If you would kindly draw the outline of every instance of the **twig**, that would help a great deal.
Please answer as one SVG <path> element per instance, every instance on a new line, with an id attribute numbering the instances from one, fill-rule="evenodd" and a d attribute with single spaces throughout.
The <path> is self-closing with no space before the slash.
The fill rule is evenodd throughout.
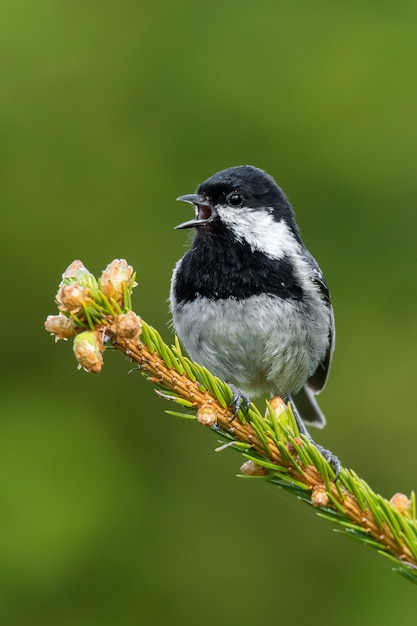
<path id="1" fill-rule="evenodd" d="M 392 559 L 396 570 L 417 584 L 417 528 L 414 493 L 409 500 L 404 494 L 397 494 L 389 501 L 372 491 L 368 485 L 351 470 L 342 469 L 339 480 L 335 483 L 333 469 L 308 440 L 299 434 L 291 409 L 279 398 L 275 398 L 267 405 L 264 417 L 252 403 L 247 411 L 240 410 L 236 416 L 229 405 L 232 397 L 230 388 L 204 368 L 183 356 L 178 341 L 171 348 L 164 343 L 157 331 L 141 320 L 131 309 L 130 294 L 136 284 L 133 269 L 124 261 L 115 260 L 109 265 L 97 281 L 79 261 L 74 262 L 64 274 L 56 298 L 60 312 L 59 316 L 49 316 L 45 324 L 46 328 L 57 340 L 74 337 L 74 352 L 81 367 L 88 371 L 99 372 L 102 366 L 105 346 L 111 345 L 137 363 L 142 372 L 162 396 L 196 412 L 200 423 L 213 429 L 228 441 L 230 446 L 241 452 L 246 460 L 241 469 L 243 475 L 257 476 L 285 488 L 315 507 L 320 515 L 337 523 L 343 532 L 375 548 L 382 554 Z M 190 413 L 166 412 L 190 418 Z"/>

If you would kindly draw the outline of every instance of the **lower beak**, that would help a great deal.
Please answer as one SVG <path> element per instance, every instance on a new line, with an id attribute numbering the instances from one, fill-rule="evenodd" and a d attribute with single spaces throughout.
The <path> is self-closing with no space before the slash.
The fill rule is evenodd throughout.
<path id="1" fill-rule="evenodd" d="M 212 208 L 204 196 L 197 194 L 187 194 L 177 198 L 177 200 L 187 202 L 193 204 L 196 209 L 196 218 L 176 226 L 175 229 L 182 229 L 203 226 L 212 220 L 214 213 Z"/>

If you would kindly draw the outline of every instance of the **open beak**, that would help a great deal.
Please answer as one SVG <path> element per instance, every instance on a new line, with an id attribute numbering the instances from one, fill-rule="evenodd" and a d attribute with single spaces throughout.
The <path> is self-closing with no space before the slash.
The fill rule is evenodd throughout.
<path id="1" fill-rule="evenodd" d="M 203 226 L 211 221 L 215 217 L 215 213 L 208 200 L 205 196 L 197 194 L 187 194 L 177 198 L 178 201 L 183 201 L 195 205 L 196 215 L 195 219 L 188 221 L 176 226 L 175 229 L 182 229 Z"/>

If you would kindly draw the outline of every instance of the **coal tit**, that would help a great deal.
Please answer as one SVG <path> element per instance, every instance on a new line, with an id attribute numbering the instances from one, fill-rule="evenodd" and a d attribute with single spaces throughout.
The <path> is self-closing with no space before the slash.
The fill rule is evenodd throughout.
<path id="1" fill-rule="evenodd" d="M 214 174 L 199 186 L 196 194 L 183 195 L 177 199 L 194 204 L 196 218 L 179 225 L 177 229 L 195 228 L 191 248 L 176 265 L 171 281 L 170 304 L 175 330 L 190 357 L 230 384 L 244 396 L 278 395 L 291 402 L 301 431 L 311 439 L 303 422 L 319 427 L 324 427 L 325 419 L 314 397 L 324 388 L 328 375 L 334 344 L 334 317 L 328 289 L 320 268 L 303 243 L 291 206 L 283 192 L 272 177 L 262 170 L 248 165 L 229 168 Z M 338 472 L 340 463 L 330 452 L 317 446 Z"/>

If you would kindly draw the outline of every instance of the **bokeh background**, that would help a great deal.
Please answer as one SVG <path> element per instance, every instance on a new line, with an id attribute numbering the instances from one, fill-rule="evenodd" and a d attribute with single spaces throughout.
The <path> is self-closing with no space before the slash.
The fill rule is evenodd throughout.
<path id="1" fill-rule="evenodd" d="M 185 249 L 186 236 L 172 227 L 190 217 L 190 208 L 174 201 L 217 170 L 243 162 L 260 166 L 275 176 L 292 201 L 305 240 L 325 271 L 335 304 L 338 338 L 332 374 L 322 401 L 329 425 L 317 438 L 386 497 L 417 487 L 416 354 L 416 288 L 417 4 L 406 0 L 352 2 L 260 0 L 113 2 L 3 0 L 0 12 L 1 94 L 0 98 L 2 323 L 0 446 L 0 623 L 9 626 L 183 624 L 321 623 L 382 625 L 415 623 L 416 588 L 393 572 L 383 558 L 337 534 L 303 504 L 261 483 L 235 478 L 241 459 L 233 452 L 214 453 L 217 437 L 193 423 L 177 421 L 163 413 L 169 407 L 118 353 L 107 353 L 103 373 L 96 376 L 77 371 L 70 344 L 55 344 L 42 328 L 45 317 L 55 312 L 54 296 L 62 271 L 78 257 L 97 275 L 113 258 L 124 257 L 137 269 L 139 284 L 134 296 L 135 310 L 171 340 L 167 299 L 172 266 Z"/>

